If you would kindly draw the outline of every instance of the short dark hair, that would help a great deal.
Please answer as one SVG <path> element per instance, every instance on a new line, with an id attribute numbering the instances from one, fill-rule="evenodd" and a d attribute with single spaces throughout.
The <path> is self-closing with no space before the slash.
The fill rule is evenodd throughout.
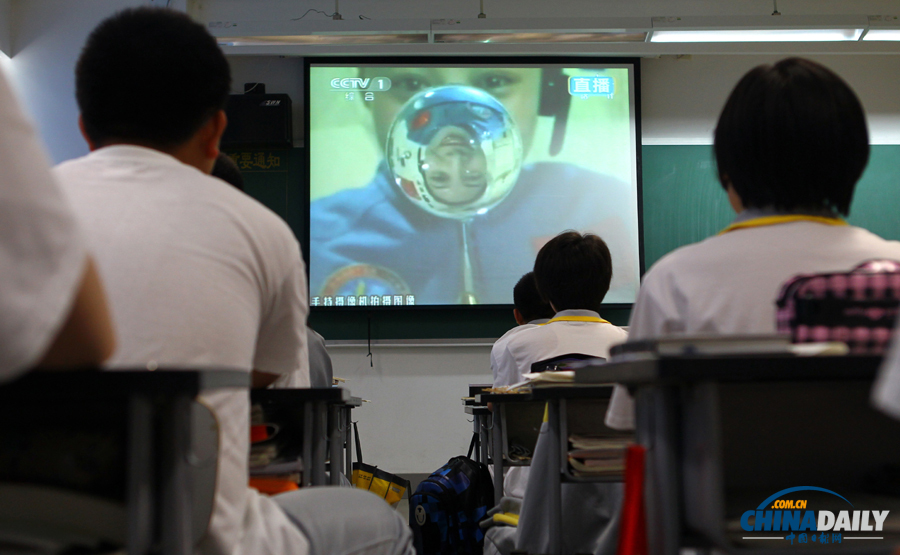
<path id="1" fill-rule="evenodd" d="M 112 141 L 132 142 L 158 148 L 174 147 L 184 143 L 225 105 L 230 91 L 231 79 L 228 63 L 214 38 L 200 25 L 183 13 L 161 8 L 136 8 L 122 11 L 103 21 L 89 36 L 76 66 L 76 96 L 87 136 L 100 146 Z"/>
<path id="2" fill-rule="evenodd" d="M 534 273 L 539 292 L 559 311 L 570 309 L 585 309 L 599 312 L 603 300 L 609 289 L 612 273 L 612 262 L 610 252 L 605 242 L 596 235 L 588 233 L 583 234 L 573 231 L 567 231 L 558 235 L 542 247 L 537 256 L 534 267 Z"/>
<path id="3" fill-rule="evenodd" d="M 244 192 L 244 180 L 239 168 L 233 159 L 228 155 L 221 151 L 212 167 L 211 175 L 220 179 L 240 190 Z"/>
<path id="4" fill-rule="evenodd" d="M 724 188 L 730 182 L 745 206 L 758 208 L 831 210 L 848 215 L 855 186 L 868 161 L 869 149 L 867 126 L 862 105 L 852 90 L 840 77 L 820 64 L 800 58 L 789 58 L 772 65 L 762 65 L 753 69 L 740 80 L 729 97 L 717 123 L 714 147 L 719 176 Z"/>
<path id="5" fill-rule="evenodd" d="M 520 278 L 513 290 L 513 298 L 515 307 L 526 321 L 531 321 L 536 319 L 552 317 L 554 313 L 547 300 L 542 297 L 538 290 L 533 272 L 528 272 Z"/>

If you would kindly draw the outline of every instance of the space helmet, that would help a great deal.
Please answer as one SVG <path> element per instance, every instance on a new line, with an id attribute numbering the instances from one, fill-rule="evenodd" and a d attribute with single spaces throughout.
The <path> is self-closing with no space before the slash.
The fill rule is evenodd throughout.
<path id="1" fill-rule="evenodd" d="M 503 105 L 487 92 L 473 87 L 451 85 L 419 91 L 399 111 L 388 134 L 386 154 L 394 183 L 405 197 L 424 210 L 439 217 L 466 220 L 485 213 L 502 201 L 512 190 L 517 180 L 524 156 L 521 135 L 517 125 Z"/>

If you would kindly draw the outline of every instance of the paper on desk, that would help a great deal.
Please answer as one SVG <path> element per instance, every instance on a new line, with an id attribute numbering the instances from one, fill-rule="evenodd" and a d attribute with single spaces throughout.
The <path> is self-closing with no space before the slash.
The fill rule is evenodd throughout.
<path id="1" fill-rule="evenodd" d="M 558 371 L 534 373 L 527 373 L 522 376 L 526 378 L 526 383 L 531 383 L 535 384 L 542 383 L 574 383 L 574 371 L 567 370 L 565 371 Z"/>
<path id="2" fill-rule="evenodd" d="M 526 380 L 506 386 L 502 386 L 485 390 L 490 393 L 515 393 L 528 392 L 533 385 L 551 385 L 574 384 L 574 371 L 547 371 L 549 372 L 531 373 L 526 373 L 522 375 Z"/>
<path id="3" fill-rule="evenodd" d="M 792 344 L 790 349 L 793 354 L 799 356 L 844 356 L 849 354 L 849 348 L 846 343 L 840 342 L 821 342 L 819 343 L 804 343 Z"/>

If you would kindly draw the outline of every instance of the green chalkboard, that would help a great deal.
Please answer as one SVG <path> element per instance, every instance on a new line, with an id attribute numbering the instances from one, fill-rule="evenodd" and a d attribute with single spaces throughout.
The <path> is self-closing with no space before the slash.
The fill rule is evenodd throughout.
<path id="1" fill-rule="evenodd" d="M 699 241 L 718 232 L 732 220 L 733 213 L 717 179 L 711 145 L 655 145 L 642 147 L 644 259 L 646 269 L 662 256 L 678 247 Z M 311 314 L 309 323 L 328 339 L 382 339 L 477 338 L 497 337 L 515 325 L 510 310 L 486 309 L 469 310 L 450 308 L 407 311 L 346 311 Z M 304 157 L 300 148 L 289 151 L 274 151 L 284 161 L 272 166 L 271 151 L 251 151 L 230 153 L 242 165 L 248 192 L 284 217 L 301 240 L 307 232 L 301 196 Z M 887 238 L 900 240 L 900 145 L 873 145 L 870 163 L 858 186 L 849 221 Z M 602 315 L 617 325 L 626 325 L 629 310 L 608 310 Z"/>
<path id="2" fill-rule="evenodd" d="M 268 207 L 284 219 L 302 244 L 307 231 L 306 218 L 304 214 L 303 190 L 302 181 L 305 158 L 303 149 L 250 149 L 230 150 L 226 152 L 237 164 L 244 179 L 244 191 Z"/>
<path id="3" fill-rule="evenodd" d="M 712 147 L 707 145 L 683 146 L 643 146 L 643 159 L 643 210 L 644 222 L 645 268 L 648 268 L 662 256 L 678 247 L 699 241 L 716 233 L 731 221 L 734 214 L 717 178 Z M 900 145 L 877 145 L 872 147 L 869 164 L 857 187 L 848 221 L 888 239 L 900 239 Z"/>

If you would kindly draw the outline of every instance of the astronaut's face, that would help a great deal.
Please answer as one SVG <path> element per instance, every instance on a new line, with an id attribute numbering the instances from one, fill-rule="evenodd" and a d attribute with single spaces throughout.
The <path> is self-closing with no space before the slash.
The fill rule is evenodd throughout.
<path id="1" fill-rule="evenodd" d="M 486 156 L 479 146 L 475 145 L 468 132 L 456 126 L 448 126 L 439 130 L 426 147 L 421 167 L 426 186 L 436 200 L 445 204 L 453 206 L 467 205 L 481 197 L 487 187 L 487 165 Z"/>
<path id="2" fill-rule="evenodd" d="M 367 67 L 362 70 L 362 77 L 387 77 L 391 79 L 391 90 L 379 94 L 375 101 L 365 103 L 372 111 L 379 142 L 384 145 L 388 132 L 398 112 L 408 99 L 421 90 L 446 85 L 466 85 L 484 90 L 502 103 L 517 124 L 522 137 L 524 152 L 528 153 L 537 121 L 541 89 L 542 70 L 537 68 L 405 68 Z"/>

